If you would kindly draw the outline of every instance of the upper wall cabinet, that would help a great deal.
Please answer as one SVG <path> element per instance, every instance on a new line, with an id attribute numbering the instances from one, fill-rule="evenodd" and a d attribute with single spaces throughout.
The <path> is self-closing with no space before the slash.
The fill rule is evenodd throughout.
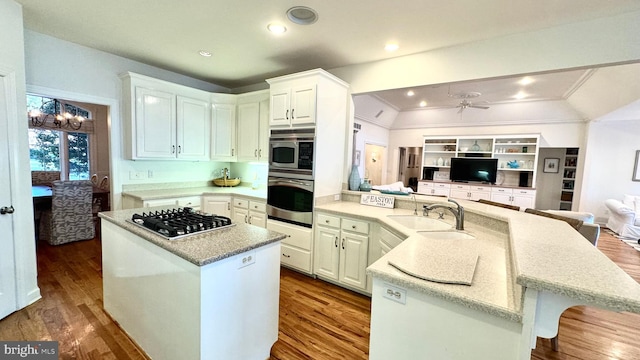
<path id="1" fill-rule="evenodd" d="M 353 129 L 352 120 L 349 115 L 349 84 L 322 69 L 316 69 L 303 72 L 265 80 L 270 84 L 270 100 L 271 106 L 270 129 L 305 128 L 315 128 L 314 163 L 314 176 L 315 182 L 314 197 L 330 196 L 341 192 L 346 175 L 348 156 L 351 152 L 349 145 Z M 327 169 L 332 169 L 332 171 L 323 171 Z"/>
<path id="2" fill-rule="evenodd" d="M 132 73 L 126 73 L 121 76 L 123 83 L 123 88 L 125 113 L 125 145 L 127 157 L 131 159 L 184 160 L 192 161 L 209 160 L 210 150 L 210 128 L 211 120 L 209 100 L 209 93 Z"/>
<path id="3" fill-rule="evenodd" d="M 290 87 L 285 84 L 279 84 L 271 86 L 271 103 L 272 115 L 270 119 L 270 126 L 274 127 L 307 126 L 314 126 L 316 121 L 316 84 L 312 83 L 308 83 L 297 87 Z"/>
<path id="4" fill-rule="evenodd" d="M 243 94 L 238 96 L 237 116 L 237 127 L 243 132 L 239 132 L 237 138 L 237 161 L 247 161 L 268 162 L 269 114 L 269 91 L 259 91 L 257 92 Z"/>
<path id="5" fill-rule="evenodd" d="M 212 94 L 212 112 L 211 143 L 211 159 L 217 161 L 237 161 L 237 148 L 236 139 L 237 135 L 236 112 L 236 100 L 235 95 L 217 94 Z"/>

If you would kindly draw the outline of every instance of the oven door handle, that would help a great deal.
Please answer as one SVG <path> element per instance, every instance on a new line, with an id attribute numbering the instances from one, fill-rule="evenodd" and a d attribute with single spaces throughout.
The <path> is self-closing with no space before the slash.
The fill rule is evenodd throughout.
<path id="1" fill-rule="evenodd" d="M 307 183 L 300 181 L 288 179 L 271 179 L 267 181 L 270 184 L 292 184 L 296 185 L 307 186 L 305 187 L 312 186 L 308 183 Z"/>

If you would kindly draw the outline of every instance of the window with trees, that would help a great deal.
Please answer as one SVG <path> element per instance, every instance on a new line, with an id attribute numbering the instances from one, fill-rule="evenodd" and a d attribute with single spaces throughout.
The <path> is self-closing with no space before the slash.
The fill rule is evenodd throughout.
<path id="1" fill-rule="evenodd" d="M 29 127 L 30 165 L 31 170 L 61 171 L 61 179 L 78 180 L 85 180 L 90 178 L 90 160 L 89 153 L 90 145 L 90 134 L 85 132 L 77 132 L 64 129 L 54 129 L 43 127 Z M 56 110 L 47 108 L 47 104 L 52 104 L 51 99 L 39 96 L 27 95 L 28 111 L 38 109 L 43 112 Z M 71 104 L 65 104 L 65 110 L 89 118 L 91 114 L 86 110 Z"/>

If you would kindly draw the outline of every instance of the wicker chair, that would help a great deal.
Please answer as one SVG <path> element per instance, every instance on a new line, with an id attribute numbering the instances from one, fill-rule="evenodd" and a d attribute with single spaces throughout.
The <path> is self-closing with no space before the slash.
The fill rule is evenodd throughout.
<path id="1" fill-rule="evenodd" d="M 50 210 L 43 212 L 40 221 L 40 230 L 39 237 L 52 245 L 58 245 L 74 241 L 92 239 L 95 237 L 95 230 L 92 211 L 92 199 L 93 189 L 91 181 L 54 181 L 52 184 L 52 205 Z"/>
<path id="2" fill-rule="evenodd" d="M 53 181 L 60 180 L 60 171 L 31 171 L 32 179 L 32 185 L 51 185 Z"/>

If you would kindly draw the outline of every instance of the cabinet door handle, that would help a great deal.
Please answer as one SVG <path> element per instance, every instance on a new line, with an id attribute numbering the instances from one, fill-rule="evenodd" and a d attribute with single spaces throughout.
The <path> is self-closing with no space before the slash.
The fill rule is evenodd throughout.
<path id="1" fill-rule="evenodd" d="M 247 216 L 246 214 L 244 217 L 244 222 L 247 223 L 248 223 Z"/>
<path id="2" fill-rule="evenodd" d="M 262 156 L 261 153 L 261 149 L 259 149 L 258 151 L 258 155 L 261 159 Z"/>
<path id="3" fill-rule="evenodd" d="M 289 117 L 289 110 L 286 110 L 286 115 L 285 117 L 288 121 Z"/>
<path id="4" fill-rule="evenodd" d="M 234 156 L 234 149 L 230 149 L 233 151 L 231 151 L 231 155 Z"/>
<path id="5" fill-rule="evenodd" d="M 172 154 L 176 153 L 175 152 L 175 145 L 172 145 Z"/>
<path id="6" fill-rule="evenodd" d="M 227 210 L 230 210 L 230 202 L 228 202 L 227 205 Z"/>
<path id="7" fill-rule="evenodd" d="M 257 157 L 257 149 L 254 149 L 254 157 Z"/>
<path id="8" fill-rule="evenodd" d="M 356 227 L 355 225 L 354 225 L 352 225 L 352 229 L 354 229 L 355 231 Z"/>
<path id="9" fill-rule="evenodd" d="M 294 119 L 295 118 L 294 114 L 294 110 L 296 109 L 291 109 L 291 119 Z"/>
<path id="10" fill-rule="evenodd" d="M 338 247 L 338 238 L 336 235 L 334 243 L 336 248 Z"/>
<path id="11" fill-rule="evenodd" d="M 282 255 L 287 258 L 290 258 L 290 255 L 287 255 L 283 253 Z"/>
<path id="12" fill-rule="evenodd" d="M 249 216 L 248 219 L 248 223 L 251 224 L 251 216 Z"/>
<path id="13" fill-rule="evenodd" d="M 181 152 L 181 147 L 179 144 L 178 149 L 178 154 L 182 153 Z"/>
<path id="14" fill-rule="evenodd" d="M 343 237 L 341 246 L 343 250 L 345 249 L 344 244 L 345 239 Z"/>

